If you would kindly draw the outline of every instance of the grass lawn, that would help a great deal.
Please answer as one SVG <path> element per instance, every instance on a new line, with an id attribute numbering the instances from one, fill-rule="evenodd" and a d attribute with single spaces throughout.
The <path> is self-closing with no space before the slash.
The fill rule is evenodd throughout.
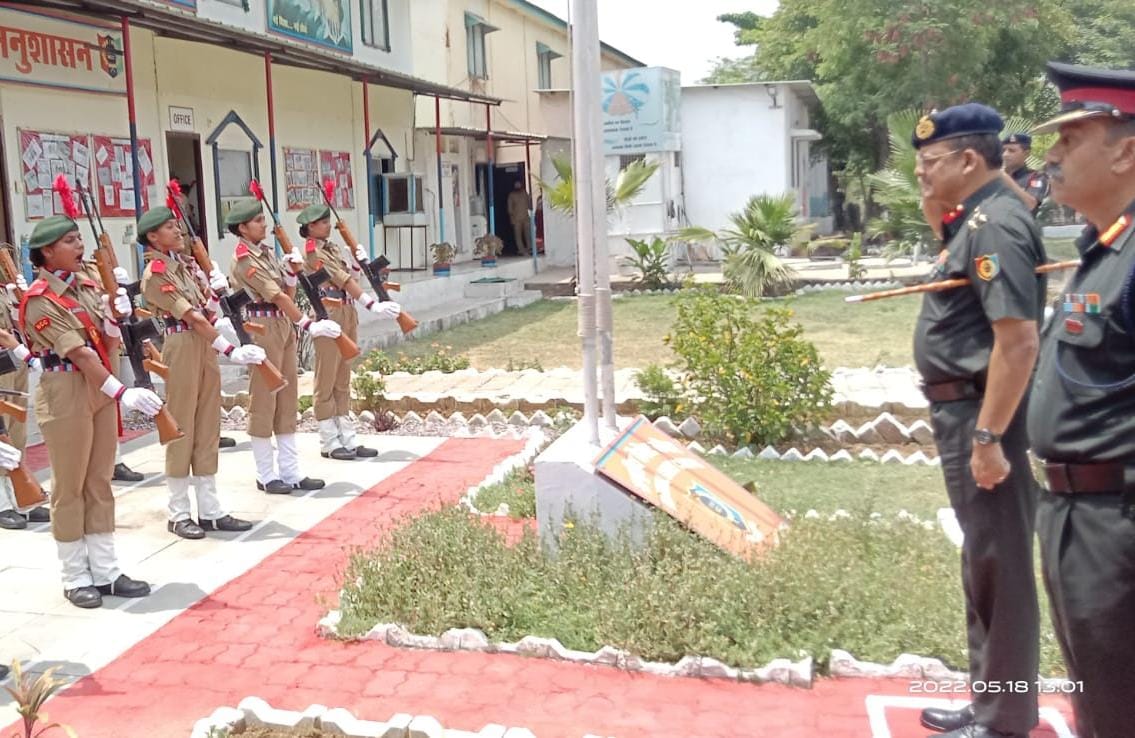
<path id="1" fill-rule="evenodd" d="M 398 349 L 413 357 L 433 352 L 435 343 L 452 346 L 454 353 L 468 355 L 472 366 L 479 369 L 530 366 L 534 362 L 545 370 L 561 366 L 581 368 L 581 353 L 577 330 L 577 304 L 573 301 L 544 301 L 520 309 L 512 310 L 399 345 Z M 920 304 L 918 297 L 906 297 L 854 305 L 844 303 L 845 292 L 831 291 L 772 301 L 766 304 L 790 307 L 829 369 L 841 366 L 905 365 L 911 363 L 911 345 L 915 318 Z M 639 367 L 672 361 L 673 355 L 662 339 L 670 329 L 675 317 L 674 295 L 649 295 L 622 298 L 614 301 L 615 359 L 616 367 Z"/>

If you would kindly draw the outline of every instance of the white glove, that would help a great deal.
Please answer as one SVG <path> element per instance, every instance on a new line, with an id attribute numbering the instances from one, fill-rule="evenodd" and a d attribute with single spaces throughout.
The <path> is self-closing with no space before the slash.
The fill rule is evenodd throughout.
<path id="1" fill-rule="evenodd" d="M 12 354 L 18 361 L 27 362 L 30 356 L 30 351 L 24 344 L 19 344 L 12 349 Z"/>
<path id="2" fill-rule="evenodd" d="M 263 349 L 259 346 L 251 344 L 235 347 L 229 354 L 229 359 L 234 363 L 240 365 L 261 364 L 266 360 L 266 355 Z"/>
<path id="3" fill-rule="evenodd" d="M 116 321 L 110 318 L 104 318 L 102 327 L 103 329 L 103 333 L 109 337 L 115 339 L 121 338 L 122 334 L 120 329 Z"/>
<path id="4" fill-rule="evenodd" d="M 298 276 L 292 273 L 288 268 L 283 271 L 283 276 L 285 285 L 290 288 L 295 287 L 298 283 Z"/>
<path id="5" fill-rule="evenodd" d="M 219 293 L 229 289 L 229 284 L 228 280 L 220 270 L 215 267 L 209 275 L 209 285 L 212 290 Z"/>
<path id="6" fill-rule="evenodd" d="M 123 267 L 119 266 L 120 267 L 114 267 L 113 274 L 117 284 L 122 285 L 128 284 L 130 281 L 128 273 Z"/>
<path id="7" fill-rule="evenodd" d="M 34 378 L 40 376 L 43 372 L 41 360 L 37 357 L 33 357 L 28 363 L 29 370 L 29 377 Z"/>
<path id="8" fill-rule="evenodd" d="M 341 327 L 337 322 L 330 320 L 318 320 L 310 323 L 307 327 L 308 332 L 315 338 L 338 338 L 341 334 Z"/>
<path id="9" fill-rule="evenodd" d="M 0 468 L 10 471 L 18 467 L 20 463 L 22 454 L 19 449 L 6 443 L 0 442 Z"/>
<path id="10" fill-rule="evenodd" d="M 149 389 L 143 388 L 127 388 L 120 398 L 120 402 L 124 409 L 138 411 L 149 417 L 153 417 L 161 410 L 162 404 L 161 398 Z"/>
<path id="11" fill-rule="evenodd" d="M 401 309 L 398 303 L 391 301 L 372 301 L 367 307 L 368 310 L 377 316 L 391 319 L 395 319 L 401 314 Z"/>
<path id="12" fill-rule="evenodd" d="M 7 294 L 9 304 L 18 305 L 18 298 L 17 294 L 18 284 L 14 283 L 9 283 L 4 285 L 5 290 Z"/>
<path id="13" fill-rule="evenodd" d="M 291 251 L 284 255 L 284 260 L 287 262 L 298 265 L 302 265 L 304 262 L 302 254 L 294 246 Z"/>
<path id="14" fill-rule="evenodd" d="M 360 264 L 365 264 L 369 259 L 369 255 L 366 250 L 360 246 L 356 249 L 355 254 L 356 258 Z"/>
<path id="15" fill-rule="evenodd" d="M 132 311 L 133 306 L 125 288 L 119 287 L 116 291 L 113 304 L 114 310 L 123 315 L 129 315 Z M 104 314 L 108 319 L 113 319 L 113 314 L 110 307 L 110 297 L 103 293 L 102 298 Z"/>

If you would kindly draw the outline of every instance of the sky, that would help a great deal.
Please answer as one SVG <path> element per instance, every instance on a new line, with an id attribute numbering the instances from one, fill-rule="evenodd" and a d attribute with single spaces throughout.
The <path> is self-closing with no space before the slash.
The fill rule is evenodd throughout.
<path id="1" fill-rule="evenodd" d="M 603 41 L 651 66 L 664 66 L 680 70 L 682 84 L 692 84 L 707 76 L 716 57 L 737 57 L 747 54 L 747 48 L 734 45 L 733 26 L 715 20 L 719 14 L 750 10 L 762 15 L 771 14 L 776 8 L 777 0 L 598 0 L 600 33 Z M 535 4 L 566 19 L 568 15 L 569 0 L 529 0 Z"/>

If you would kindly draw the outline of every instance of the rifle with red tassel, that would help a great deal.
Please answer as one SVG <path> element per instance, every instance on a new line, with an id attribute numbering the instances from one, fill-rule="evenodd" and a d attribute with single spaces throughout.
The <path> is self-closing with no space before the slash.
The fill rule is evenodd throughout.
<path id="1" fill-rule="evenodd" d="M 384 255 L 377 257 L 372 261 L 366 262 L 359 260 L 357 253 L 359 245 L 349 228 L 338 213 L 334 205 L 334 197 L 335 185 L 333 179 L 325 179 L 322 192 L 325 201 L 336 220 L 335 226 L 343 240 L 354 261 L 366 277 L 381 302 L 391 302 L 387 287 L 393 286 L 386 282 L 386 276 L 389 270 L 390 261 Z M 403 333 L 408 334 L 416 328 L 419 322 L 404 310 L 395 318 Z"/>

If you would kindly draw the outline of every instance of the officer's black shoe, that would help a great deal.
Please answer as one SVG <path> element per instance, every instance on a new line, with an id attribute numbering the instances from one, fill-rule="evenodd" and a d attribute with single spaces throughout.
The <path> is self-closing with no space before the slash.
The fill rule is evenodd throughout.
<path id="1" fill-rule="evenodd" d="M 236 440 L 230 437 L 221 436 L 218 444 L 218 448 L 222 449 L 231 448 L 235 447 L 237 444 Z"/>
<path id="2" fill-rule="evenodd" d="M 51 519 L 49 507 L 44 506 L 39 506 L 29 511 L 27 517 L 29 522 L 34 523 L 48 523 Z"/>
<path id="3" fill-rule="evenodd" d="M 184 539 L 195 540 L 201 539 L 205 537 L 205 531 L 191 519 L 186 519 L 177 522 L 167 521 L 167 530 Z"/>
<path id="4" fill-rule="evenodd" d="M 354 450 L 355 455 L 359 458 L 372 458 L 378 456 L 378 451 L 375 449 L 369 448 L 365 446 L 359 445 Z"/>
<path id="5" fill-rule="evenodd" d="M 926 708 L 921 711 L 920 724 L 927 729 L 941 732 L 952 731 L 974 724 L 975 719 L 974 710 L 972 704 L 957 710 L 951 710 L 939 708 Z"/>
<path id="6" fill-rule="evenodd" d="M 1012 733 L 1005 733 L 979 724 L 973 723 L 946 733 L 942 733 L 929 738 L 1028 738 L 1028 734 Z"/>
<path id="7" fill-rule="evenodd" d="M 226 515 L 222 517 L 214 520 L 202 519 L 197 522 L 201 530 L 208 531 L 239 532 L 251 530 L 254 523 L 236 518 L 230 515 Z"/>
<path id="8" fill-rule="evenodd" d="M 0 513 L 0 528 L 11 530 L 17 530 L 26 529 L 28 521 L 22 514 L 14 510 L 8 510 Z"/>
<path id="9" fill-rule="evenodd" d="M 324 480 L 306 477 L 292 484 L 293 489 L 305 490 L 309 491 L 322 489 L 325 485 Z"/>
<path id="10" fill-rule="evenodd" d="M 85 609 L 92 609 L 101 607 L 102 603 L 102 597 L 98 589 L 93 586 L 86 586 L 68 590 L 64 590 L 64 595 L 67 600 L 77 607 Z"/>
<path id="11" fill-rule="evenodd" d="M 268 482 L 266 485 L 258 481 L 256 484 L 258 490 L 267 492 L 269 494 L 291 494 L 293 486 L 286 483 L 281 480 L 277 479 Z"/>
<path id="12" fill-rule="evenodd" d="M 144 475 L 134 471 L 123 463 L 119 463 L 115 465 L 112 478 L 114 481 L 135 482 L 139 482 L 144 479 Z"/>
<path id="13" fill-rule="evenodd" d="M 329 452 L 321 452 L 321 457 L 325 458 L 329 458 L 337 460 L 353 460 L 356 456 L 356 452 L 343 447 L 339 447 Z"/>
<path id="14" fill-rule="evenodd" d="M 144 597 L 150 594 L 151 590 L 150 585 L 145 582 L 132 579 L 124 574 L 122 574 L 113 582 L 108 584 L 95 586 L 99 593 L 104 596 L 113 596 L 127 598 L 137 598 Z"/>

